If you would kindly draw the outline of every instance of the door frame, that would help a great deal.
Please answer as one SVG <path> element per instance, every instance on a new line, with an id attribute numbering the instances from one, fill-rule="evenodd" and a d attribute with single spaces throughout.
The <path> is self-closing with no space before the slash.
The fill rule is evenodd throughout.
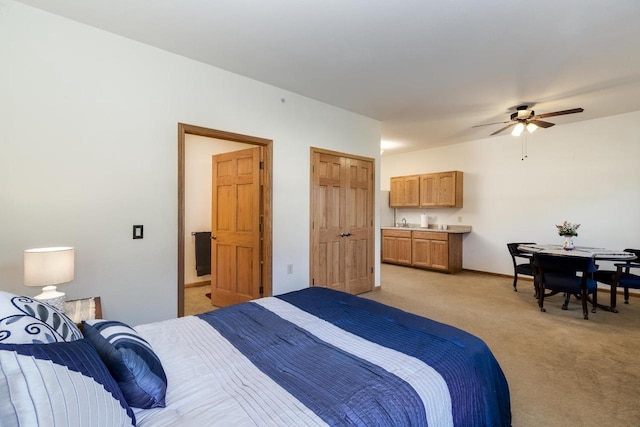
<path id="1" fill-rule="evenodd" d="M 178 303 L 178 317 L 184 317 L 184 279 L 185 265 L 184 261 L 185 249 L 184 233 L 185 229 L 185 138 L 187 134 L 225 140 L 263 147 L 263 158 L 264 166 L 263 173 L 262 194 L 263 202 L 262 206 L 263 226 L 262 255 L 261 266 L 264 291 L 264 296 L 270 296 L 272 292 L 272 166 L 273 140 L 192 125 L 182 123 L 178 123 L 178 265 L 177 281 Z"/>

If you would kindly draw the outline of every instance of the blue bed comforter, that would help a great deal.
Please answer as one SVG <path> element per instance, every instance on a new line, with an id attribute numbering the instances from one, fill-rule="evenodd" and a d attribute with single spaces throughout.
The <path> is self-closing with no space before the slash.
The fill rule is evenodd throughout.
<path id="1" fill-rule="evenodd" d="M 504 374 L 487 345 L 480 339 L 459 329 L 362 298 L 324 288 L 309 288 L 271 298 L 266 298 L 213 311 L 198 316 L 211 325 L 257 367 L 329 425 L 462 426 L 510 426 L 511 422 L 509 390 Z"/>

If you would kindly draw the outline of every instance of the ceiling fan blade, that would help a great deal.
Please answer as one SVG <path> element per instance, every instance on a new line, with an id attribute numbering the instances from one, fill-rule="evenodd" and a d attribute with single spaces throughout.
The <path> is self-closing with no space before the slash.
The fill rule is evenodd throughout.
<path id="1" fill-rule="evenodd" d="M 539 120 L 534 119 L 532 120 L 528 120 L 528 123 L 532 123 L 542 128 L 548 128 L 555 125 L 554 123 L 547 122 Z"/>
<path id="2" fill-rule="evenodd" d="M 582 108 L 574 108 L 576 109 L 572 109 L 559 111 L 537 115 L 534 118 L 536 119 L 550 117 L 564 115 L 570 114 L 579 113 L 583 112 L 585 110 Z"/>
<path id="3" fill-rule="evenodd" d="M 510 123 L 510 124 L 490 134 L 492 136 L 502 132 L 507 129 L 515 125 L 517 123 L 513 122 L 515 123 Z"/>
<path id="4" fill-rule="evenodd" d="M 502 121 L 504 122 L 499 122 L 483 124 L 472 126 L 472 128 L 481 127 L 490 125 L 501 124 L 510 123 L 510 121 Z"/>

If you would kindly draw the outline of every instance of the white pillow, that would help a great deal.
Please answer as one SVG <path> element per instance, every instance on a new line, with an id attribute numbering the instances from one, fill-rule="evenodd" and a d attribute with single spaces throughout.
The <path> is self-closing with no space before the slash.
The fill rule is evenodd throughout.
<path id="1" fill-rule="evenodd" d="M 135 425 L 135 415 L 126 402 L 121 391 L 90 342 L 82 339 L 74 341 L 45 344 L 0 344 L 0 423 L 3 427 L 42 426 L 121 427 Z"/>
<path id="2" fill-rule="evenodd" d="M 47 304 L 29 297 L 16 295 L 0 290 L 0 343 L 9 344 L 32 344 L 59 342 L 66 342 L 81 339 L 82 335 L 75 323 L 55 308 Z"/>

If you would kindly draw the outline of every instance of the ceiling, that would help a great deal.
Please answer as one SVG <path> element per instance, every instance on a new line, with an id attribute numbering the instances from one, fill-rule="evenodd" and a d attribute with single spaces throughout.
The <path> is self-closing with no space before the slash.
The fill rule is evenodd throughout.
<path id="1" fill-rule="evenodd" d="M 502 125 L 473 128 L 480 124 L 505 121 L 517 105 L 526 103 L 539 113 L 583 107 L 584 113 L 550 118 L 556 126 L 640 109 L 640 0 L 535 0 L 412 0 L 394 1 L 372 0 L 68 0 L 22 0 L 23 3 L 239 74 L 381 121 L 385 155 L 485 138 Z M 554 132 L 552 127 L 537 132 Z"/>

